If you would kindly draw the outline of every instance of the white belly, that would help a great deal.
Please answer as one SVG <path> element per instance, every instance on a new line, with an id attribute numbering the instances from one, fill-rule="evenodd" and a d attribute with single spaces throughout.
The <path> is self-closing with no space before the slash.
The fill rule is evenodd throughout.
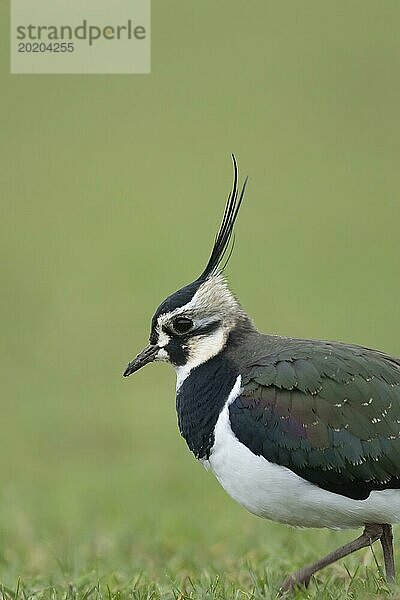
<path id="1" fill-rule="evenodd" d="M 235 437 L 230 426 L 228 407 L 239 393 L 241 380 L 239 376 L 227 402 L 220 415 L 215 430 L 215 441 L 208 460 L 205 464 L 215 475 L 228 494 L 251 512 L 265 518 L 297 526 L 308 527 L 351 528 L 360 527 L 367 523 L 394 523 L 400 521 L 400 490 L 373 491 L 366 500 L 355 500 L 323 490 L 298 476 L 287 468 L 268 462 L 265 458 L 255 455 Z"/>

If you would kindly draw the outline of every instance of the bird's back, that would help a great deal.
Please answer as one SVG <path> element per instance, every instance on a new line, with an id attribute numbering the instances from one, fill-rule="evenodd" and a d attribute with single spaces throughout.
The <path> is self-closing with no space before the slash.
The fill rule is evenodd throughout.
<path id="1" fill-rule="evenodd" d="M 245 360 L 241 373 L 242 392 L 229 407 L 230 422 L 233 432 L 254 454 L 264 456 L 268 461 L 288 468 L 300 476 L 324 489 L 355 499 L 365 499 L 371 491 L 400 487 L 400 361 L 376 350 L 335 342 L 295 339 L 261 334 L 246 342 L 252 345 L 251 357 Z M 249 356 L 249 351 L 236 347 L 236 361 L 241 362 L 240 356 Z"/>

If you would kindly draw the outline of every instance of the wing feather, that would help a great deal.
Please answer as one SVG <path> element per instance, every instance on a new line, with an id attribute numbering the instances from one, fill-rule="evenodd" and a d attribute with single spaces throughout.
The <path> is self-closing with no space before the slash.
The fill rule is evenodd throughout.
<path id="1" fill-rule="evenodd" d="M 229 407 L 231 426 L 236 437 L 254 452 L 270 461 L 283 466 L 324 489 L 356 499 L 365 499 L 372 490 L 400 487 L 400 362 L 378 352 L 358 347 L 331 343 L 302 343 L 298 340 L 288 341 L 286 346 L 282 343 L 279 351 L 257 358 L 244 375 L 241 395 Z"/>

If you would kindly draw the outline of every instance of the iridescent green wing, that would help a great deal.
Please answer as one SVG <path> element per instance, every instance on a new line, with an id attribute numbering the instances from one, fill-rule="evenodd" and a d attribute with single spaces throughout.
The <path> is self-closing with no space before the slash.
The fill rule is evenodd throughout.
<path id="1" fill-rule="evenodd" d="M 371 491 L 400 487 L 400 366 L 396 360 L 378 352 L 354 346 L 324 342 L 289 340 L 277 352 L 255 360 L 242 379 L 243 389 L 241 395 L 229 406 L 231 426 L 236 437 L 256 454 L 264 456 L 268 461 L 287 467 L 298 475 L 324 489 L 355 499 L 366 499 Z"/>

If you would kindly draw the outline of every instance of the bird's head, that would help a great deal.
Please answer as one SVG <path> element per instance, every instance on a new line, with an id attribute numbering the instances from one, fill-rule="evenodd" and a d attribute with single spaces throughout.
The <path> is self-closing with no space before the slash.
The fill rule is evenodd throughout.
<path id="1" fill-rule="evenodd" d="M 169 361 L 175 368 L 181 378 L 192 369 L 218 354 L 224 347 L 231 331 L 241 323 L 244 327 L 252 325 L 234 295 L 230 291 L 223 275 L 223 270 L 231 253 L 223 264 L 232 237 L 233 227 L 243 199 L 247 181 L 246 179 L 239 194 L 238 187 L 238 173 L 236 160 L 233 155 L 234 175 L 233 187 L 227 201 L 222 221 L 208 262 L 202 274 L 192 283 L 180 289 L 165 299 L 157 309 L 152 319 L 150 339 L 149 345 L 131 361 L 124 372 L 124 376 L 129 376 L 146 364 L 153 361 Z"/>

